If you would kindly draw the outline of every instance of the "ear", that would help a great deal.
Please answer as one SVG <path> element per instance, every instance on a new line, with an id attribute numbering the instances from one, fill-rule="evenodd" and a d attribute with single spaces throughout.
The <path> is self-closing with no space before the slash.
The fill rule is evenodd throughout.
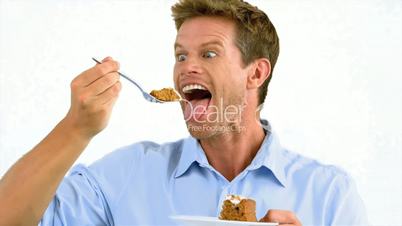
<path id="1" fill-rule="evenodd" d="M 271 71 L 271 65 L 269 60 L 265 58 L 262 58 L 255 60 L 250 68 L 249 74 L 247 80 L 247 88 L 250 89 L 255 89 L 260 87 L 265 81 L 265 80 L 269 78 Z"/>

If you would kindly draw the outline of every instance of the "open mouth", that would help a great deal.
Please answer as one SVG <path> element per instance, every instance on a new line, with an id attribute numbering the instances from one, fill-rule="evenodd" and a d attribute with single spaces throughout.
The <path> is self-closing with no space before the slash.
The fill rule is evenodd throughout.
<path id="1" fill-rule="evenodd" d="M 183 87 L 182 91 L 183 91 L 185 99 L 191 102 L 193 100 L 199 100 L 207 98 L 210 99 L 212 96 L 210 92 L 203 86 L 198 84 L 191 84 Z"/>
<path id="2" fill-rule="evenodd" d="M 190 84 L 183 87 L 182 90 L 184 97 L 187 101 L 187 102 L 184 107 L 184 113 L 186 120 L 188 120 L 192 119 L 198 121 L 196 122 L 201 122 L 202 117 L 206 115 L 208 111 L 208 107 L 209 107 L 212 96 L 211 92 L 205 87 L 199 84 Z"/>

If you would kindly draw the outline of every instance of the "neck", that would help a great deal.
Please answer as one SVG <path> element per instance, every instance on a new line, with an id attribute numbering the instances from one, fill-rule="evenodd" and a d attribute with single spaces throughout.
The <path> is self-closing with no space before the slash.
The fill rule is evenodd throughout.
<path id="1" fill-rule="evenodd" d="M 231 181 L 238 175 L 251 163 L 259 149 L 264 139 L 265 135 L 263 129 L 253 117 L 252 119 L 242 123 L 242 130 L 239 132 L 229 132 L 217 135 L 211 138 L 200 140 L 200 143 L 205 153 L 210 164 L 228 180 Z"/>

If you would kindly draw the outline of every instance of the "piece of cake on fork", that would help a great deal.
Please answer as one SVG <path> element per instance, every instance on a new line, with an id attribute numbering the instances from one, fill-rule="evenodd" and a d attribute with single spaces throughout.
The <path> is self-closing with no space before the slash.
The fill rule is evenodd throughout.
<path id="1" fill-rule="evenodd" d="M 157 99 L 163 101 L 173 101 L 180 100 L 180 96 L 177 93 L 173 88 L 164 88 L 160 90 L 152 90 L 150 94 L 151 95 Z"/>
<path id="2" fill-rule="evenodd" d="M 256 202 L 252 199 L 246 198 L 242 196 L 236 195 L 227 195 L 226 198 L 223 203 L 221 212 L 220 213 L 219 219 L 224 220 L 247 221 L 251 222 L 255 222 L 257 221 L 256 216 Z"/>

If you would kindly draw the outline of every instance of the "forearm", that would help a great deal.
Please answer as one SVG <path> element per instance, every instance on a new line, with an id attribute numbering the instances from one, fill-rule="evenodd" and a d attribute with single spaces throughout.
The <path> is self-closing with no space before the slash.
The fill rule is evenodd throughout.
<path id="1" fill-rule="evenodd" d="M 71 83 L 71 104 L 70 109 L 66 116 L 52 131 L 49 135 L 32 150 L 15 163 L 0 181 L 0 226 L 21 225 L 37 225 L 53 197 L 58 186 L 66 173 L 88 144 L 90 139 L 106 127 L 113 107 L 121 88 L 118 71 L 120 64 L 109 57 L 103 60 L 102 64 L 98 64 L 77 76 Z"/>
<path id="2" fill-rule="evenodd" d="M 52 199 L 59 184 L 66 173 L 88 144 L 90 139 L 80 135 L 78 131 L 74 129 L 71 123 L 62 120 L 49 134 L 46 138 L 14 164 L 0 181 L 0 225 L 33 225 L 37 224 Z"/>

